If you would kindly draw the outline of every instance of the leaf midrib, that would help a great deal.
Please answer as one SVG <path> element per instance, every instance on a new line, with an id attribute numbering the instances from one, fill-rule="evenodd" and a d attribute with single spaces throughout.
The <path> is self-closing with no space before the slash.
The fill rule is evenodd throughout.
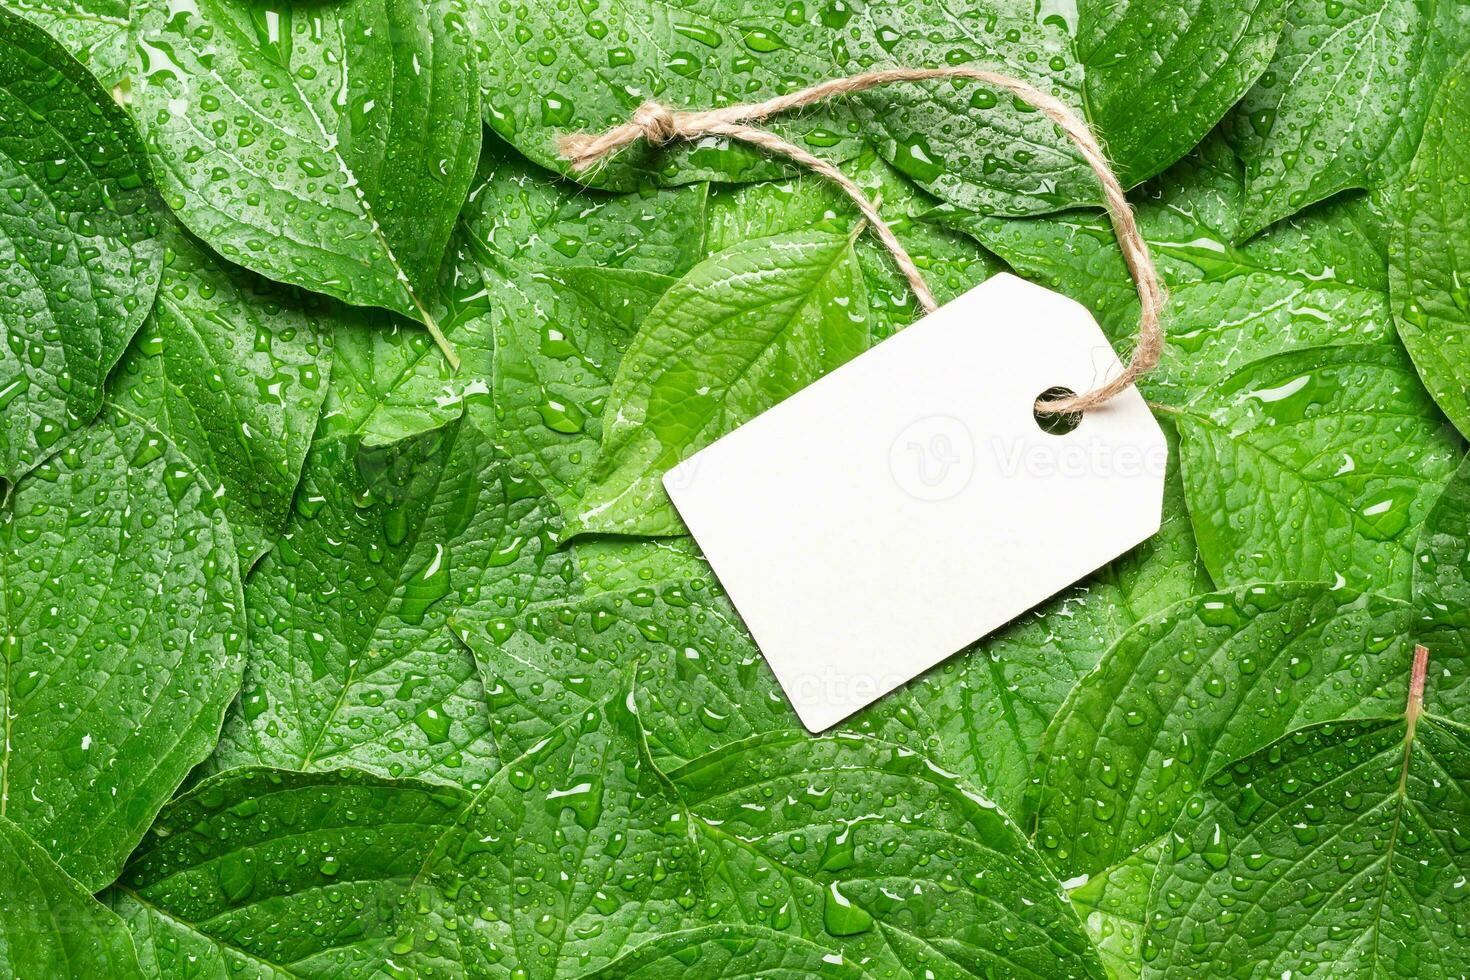
<path id="1" fill-rule="evenodd" d="M 359 656 L 353 658 L 339 690 L 336 701 L 324 717 L 316 736 L 303 754 L 300 765 L 302 769 L 308 769 L 327 732 L 345 701 L 347 693 L 356 677 L 357 667 L 367 658 Z M 424 518 L 414 530 L 411 540 L 404 552 L 405 558 L 395 575 L 394 590 L 379 610 L 372 627 L 370 636 L 376 636 L 387 614 L 388 608 L 402 584 L 401 577 L 403 569 L 416 554 L 419 541 L 431 512 L 426 510 Z M 445 450 L 444 464 L 440 465 L 429 500 L 437 496 L 450 460 L 461 436 L 463 422 L 455 427 L 454 436 Z M 254 732 L 255 739 L 259 745 L 259 732 Z"/>
<path id="2" fill-rule="evenodd" d="M 825 248 L 845 237 L 844 243 L 834 249 L 832 258 L 825 263 L 808 266 L 811 276 L 811 288 L 752 305 L 743 305 L 718 319 L 707 323 L 707 329 L 715 329 L 764 309 L 791 302 L 791 311 L 780 324 L 769 332 L 771 340 L 741 367 L 734 377 L 725 380 L 719 398 L 708 399 L 708 409 L 694 413 L 690 430 L 703 438 L 727 399 L 730 391 L 749 377 L 752 372 L 789 333 L 792 326 L 810 306 L 814 295 L 839 265 L 845 262 L 852 253 L 850 236 L 832 236 L 833 241 L 819 243 Z M 598 487 L 630 463 L 641 470 L 625 489 L 578 515 L 578 523 L 585 528 L 588 518 L 595 518 L 614 507 L 637 489 L 639 480 L 647 476 L 647 470 L 635 459 L 622 461 L 584 494 L 584 502 L 592 497 Z M 620 434 L 616 422 L 604 427 L 603 459 L 617 459 L 611 451 L 637 445 L 640 437 L 650 439 L 646 423 L 630 434 L 623 445 L 614 445 L 614 437 Z M 617 390 L 619 379 L 615 379 L 609 405 Z M 659 301 L 660 305 L 671 295 L 675 285 Z M 647 328 L 647 321 L 656 314 L 651 311 L 640 331 Z M 781 270 L 757 270 L 768 275 Z M 653 379 L 646 383 L 646 389 L 651 391 Z M 626 354 L 622 364 L 631 363 Z"/>
<path id="3" fill-rule="evenodd" d="M 686 805 L 692 824 L 697 822 L 698 826 L 713 837 L 728 841 L 739 849 L 779 868 L 792 878 L 797 878 L 807 882 L 825 893 L 829 889 L 827 884 L 773 856 L 753 842 L 745 840 L 729 832 L 690 809 Z M 856 899 L 844 893 L 848 902 L 864 911 L 882 930 L 895 932 L 939 953 L 946 961 L 954 962 L 952 957 L 934 945 L 928 938 L 891 923 L 886 919 L 871 912 L 858 903 Z M 903 955 L 890 944 L 885 942 L 886 947 L 899 963 L 903 963 Z M 983 896 L 987 904 L 999 905 L 993 897 Z M 1021 969 L 1020 964 L 1004 959 L 1014 968 Z M 1045 980 L 1027 969 L 1027 974 L 1037 976 L 1037 980 Z M 967 843 L 974 843 L 973 838 L 961 838 Z M 948 836 L 956 836 L 951 831 Z"/>
<path id="4" fill-rule="evenodd" d="M 341 152 L 341 142 L 328 132 L 311 99 L 298 85 L 295 73 L 282 66 L 281 73 L 315 127 L 319 148 L 330 154 L 346 184 L 350 187 L 362 217 L 368 224 L 394 271 L 396 283 L 422 317 L 422 322 L 438 340 L 440 336 L 436 322 L 425 306 L 372 210 L 365 189 Z M 211 70 L 209 74 L 222 88 L 230 92 L 241 106 L 253 112 L 253 101 L 243 97 L 220 72 Z M 241 30 L 232 18 L 222 18 L 224 28 L 233 34 L 233 39 L 247 49 L 255 46 L 256 41 Z M 343 59 L 340 71 L 347 72 L 346 54 L 348 47 L 343 31 L 341 13 L 333 21 Z M 391 73 L 396 73 L 397 66 L 390 54 L 387 62 Z M 393 24 L 389 18 L 390 33 Z M 268 121 L 274 127 L 280 124 Z"/>

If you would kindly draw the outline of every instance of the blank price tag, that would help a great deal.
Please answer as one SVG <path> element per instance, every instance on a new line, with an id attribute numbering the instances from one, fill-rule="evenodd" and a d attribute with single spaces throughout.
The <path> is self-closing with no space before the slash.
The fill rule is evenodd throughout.
<path id="1" fill-rule="evenodd" d="M 1044 432 L 1032 412 L 1035 399 L 1056 386 L 1083 393 L 1123 368 L 1099 327 L 1083 307 L 1053 291 L 999 274 L 697 453 L 665 475 L 665 486 L 803 721 L 814 732 L 826 729 L 1150 537 L 1160 526 L 1167 448 L 1163 434 L 1137 390 L 1128 389 L 1064 434 Z"/>

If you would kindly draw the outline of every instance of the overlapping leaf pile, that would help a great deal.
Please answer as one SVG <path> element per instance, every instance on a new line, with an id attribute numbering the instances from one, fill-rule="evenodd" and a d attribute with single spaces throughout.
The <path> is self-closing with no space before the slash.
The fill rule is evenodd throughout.
<path id="1" fill-rule="evenodd" d="M 1470 15 L 1449 0 L 1078 1 L 1077 5 L 935 0 L 536 0 L 2 0 L 0 14 L 0 637 L 0 974 L 19 977 L 806 977 L 1465 976 L 1470 970 L 1470 500 L 1470 60 Z M 556 136 L 618 121 L 648 96 L 689 107 L 749 99 L 874 66 L 968 63 L 1016 72 L 1084 110 L 1111 149 L 1172 296 L 1166 359 L 1144 386 L 1172 440 L 1164 529 L 1153 540 L 824 736 L 805 733 L 661 490 L 665 468 L 912 321 L 914 298 L 832 189 L 722 141 L 627 152 L 579 185 L 557 173 Z M 1087 170 L 1041 116 L 965 82 L 879 91 L 771 124 L 869 187 L 944 300 L 1006 267 L 1081 299 L 1125 346 L 1136 304 Z"/>

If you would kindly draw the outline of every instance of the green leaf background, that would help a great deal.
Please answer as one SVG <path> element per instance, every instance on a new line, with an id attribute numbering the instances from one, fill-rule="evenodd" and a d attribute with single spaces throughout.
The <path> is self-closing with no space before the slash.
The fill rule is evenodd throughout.
<path id="1" fill-rule="evenodd" d="M 1470 918 L 1470 459 L 1469 269 L 1470 17 L 1450 0 L 1077 0 L 838 0 L 498 3 L 488 0 L 0 0 L 0 952 L 0 973 L 13 977 L 734 978 L 1465 976 Z M 1107 146 L 1169 295 L 1163 362 L 1139 384 L 1169 438 L 1160 533 L 826 733 L 806 732 L 660 484 L 667 468 L 916 320 L 918 301 L 849 201 L 827 182 L 719 138 L 629 149 L 588 174 L 571 175 L 554 147 L 562 134 L 614 125 L 649 98 L 687 109 L 755 100 L 868 68 L 970 64 L 1014 73 L 1071 104 Z M 842 168 L 872 197 L 942 303 L 1007 270 L 1078 299 L 1125 354 L 1139 306 L 1089 170 L 1044 116 L 974 84 L 900 85 L 768 120 L 771 129 Z"/>

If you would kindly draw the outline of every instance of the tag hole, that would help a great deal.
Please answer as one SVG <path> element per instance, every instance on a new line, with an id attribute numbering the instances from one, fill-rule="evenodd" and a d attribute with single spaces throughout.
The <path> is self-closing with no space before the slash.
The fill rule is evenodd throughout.
<path id="1" fill-rule="evenodd" d="M 1053 435 L 1062 436 L 1074 431 L 1081 422 L 1082 416 L 1081 412 L 1063 413 L 1045 413 L 1034 410 L 1033 414 L 1037 424 L 1043 432 Z M 1053 386 L 1037 395 L 1035 401 L 1040 401 L 1074 397 L 1077 393 L 1069 388 L 1061 386 Z"/>

